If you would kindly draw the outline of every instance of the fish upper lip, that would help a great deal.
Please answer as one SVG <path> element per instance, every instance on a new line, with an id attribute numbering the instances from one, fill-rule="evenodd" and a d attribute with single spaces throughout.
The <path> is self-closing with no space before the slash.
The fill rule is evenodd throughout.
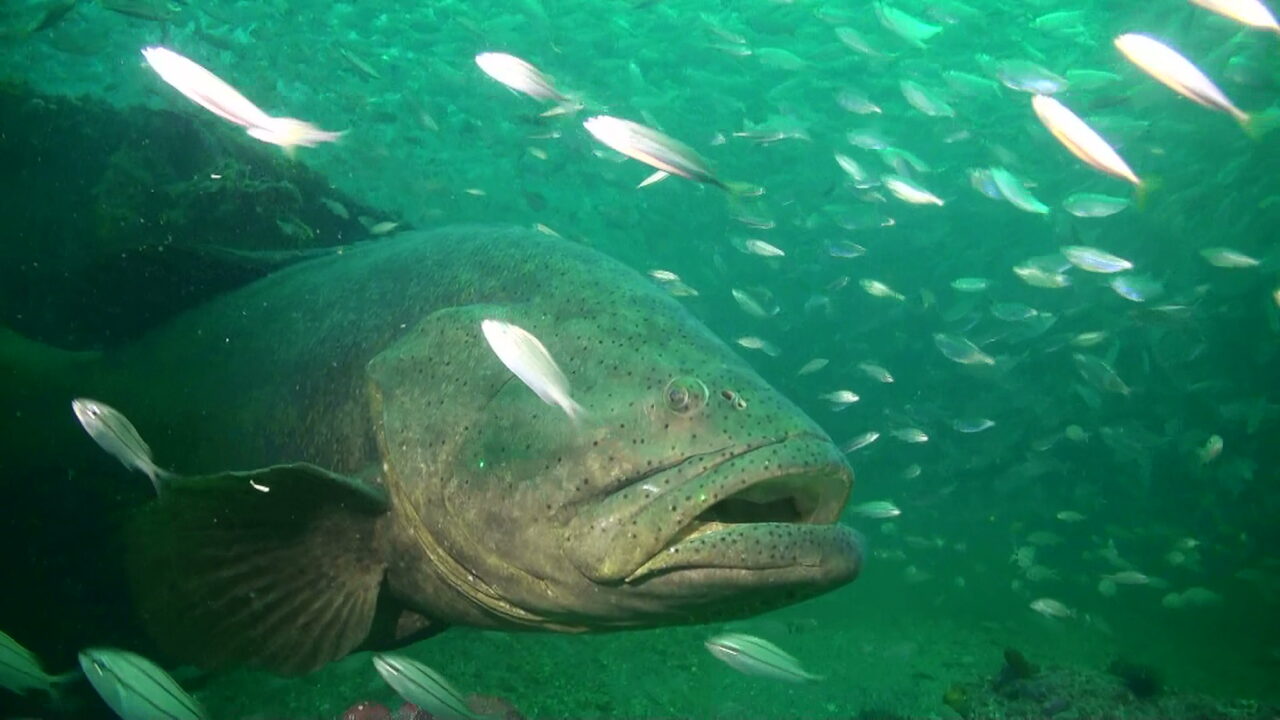
<path id="1" fill-rule="evenodd" d="M 804 524 L 828 524 L 837 521 L 845 503 L 851 479 L 834 464 L 822 463 L 811 467 L 800 466 L 782 467 L 775 471 L 755 473 L 748 483 L 724 494 L 740 476 L 730 472 L 713 479 L 707 487 L 701 488 L 700 509 L 695 517 L 667 539 L 664 548 L 669 547 L 687 535 L 689 528 L 714 509 L 734 501 L 760 504 L 790 499 L 799 502 L 792 510 L 795 517 L 789 520 L 758 519 L 754 520 L 740 519 L 743 513 L 725 513 L 737 516 L 729 522 L 745 523 L 758 522 L 790 522 Z M 712 467 L 688 481 L 692 483 L 717 474 L 724 466 L 756 452 L 797 440 L 831 445 L 828 440 L 809 433 L 796 433 L 769 441 L 741 447 Z"/>
<path id="2" fill-rule="evenodd" d="M 728 528 L 740 533 L 749 528 L 785 525 L 830 526 L 833 531 L 851 488 L 851 472 L 830 440 L 814 432 L 796 432 L 748 444 L 692 454 L 628 478 L 625 484 L 609 491 L 603 499 L 597 526 L 606 518 L 613 536 L 602 538 L 612 552 L 599 554 L 598 563 L 585 556 L 579 566 L 593 580 L 608 582 L 631 582 L 644 577 L 660 556 L 695 537 Z M 819 452 L 771 462 L 739 468 L 742 463 L 755 463 L 754 454 L 791 443 L 805 443 Z M 677 472 L 691 462 L 714 455 L 713 463 L 662 489 L 646 485 L 646 480 Z M 624 539 L 625 527 L 648 521 L 664 529 L 653 536 Z M 733 562 L 725 560 L 715 565 L 732 568 Z M 635 497 L 639 492 L 649 492 L 649 496 Z"/>

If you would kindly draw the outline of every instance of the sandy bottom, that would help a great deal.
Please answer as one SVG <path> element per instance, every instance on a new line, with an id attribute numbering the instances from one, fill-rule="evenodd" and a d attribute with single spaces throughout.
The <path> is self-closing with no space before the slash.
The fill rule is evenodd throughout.
<path id="1" fill-rule="evenodd" d="M 858 583 L 829 596 L 756 619 L 731 624 L 584 636 L 500 633 L 458 628 L 406 649 L 405 653 L 445 673 L 462 692 L 504 697 L 530 718 L 847 718 L 860 717 L 959 718 L 942 700 L 953 684 L 987 689 L 1002 670 L 1004 649 L 1013 646 L 1041 668 L 1046 683 L 1059 683 L 1049 701 L 1075 702 L 1056 717 L 1101 717 L 1083 710 L 1087 699 L 1094 709 L 1114 703 L 1115 717 L 1160 717 L 1178 713 L 1180 707 L 1215 708 L 1214 717 L 1250 717 L 1257 700 L 1265 701 L 1273 669 L 1246 661 L 1230 648 L 1201 643 L 1193 649 L 1169 641 L 1157 623 L 1102 629 L 1088 619 L 1050 620 L 1028 611 L 993 615 L 1006 609 L 960 602 L 929 584 Z M 198 693 L 216 717 L 300 720 L 337 718 L 357 701 L 376 701 L 393 708 L 401 703 L 375 673 L 368 654 L 360 652 L 305 678 L 285 679 L 245 671 L 213 678 Z M 714 659 L 701 645 L 704 639 L 727 628 L 768 638 L 800 659 L 809 671 L 826 677 L 821 681 L 799 685 L 743 675 Z M 1151 665 L 1164 687 L 1157 700 L 1135 699 L 1106 669 L 1116 657 Z M 1017 710 L 987 705 L 979 716 L 1016 716 Z"/>

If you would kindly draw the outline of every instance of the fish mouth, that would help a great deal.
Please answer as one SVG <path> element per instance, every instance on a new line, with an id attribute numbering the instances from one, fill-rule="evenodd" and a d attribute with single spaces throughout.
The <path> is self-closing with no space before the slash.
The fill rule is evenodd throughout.
<path id="1" fill-rule="evenodd" d="M 647 474 L 606 498 L 592 525 L 610 551 L 578 567 L 595 581 L 639 585 L 675 574 L 696 574 L 700 581 L 723 581 L 734 575 L 746 583 L 746 577 L 772 574 L 800 582 L 811 580 L 837 584 L 853 579 L 861 562 L 860 542 L 852 529 L 836 524 L 851 489 L 852 472 L 830 440 L 812 433 L 802 433 L 683 458 L 655 473 Z"/>

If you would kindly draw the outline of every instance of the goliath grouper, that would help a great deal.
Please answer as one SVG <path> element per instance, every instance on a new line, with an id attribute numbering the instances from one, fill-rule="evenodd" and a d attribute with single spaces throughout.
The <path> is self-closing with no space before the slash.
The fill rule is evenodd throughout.
<path id="1" fill-rule="evenodd" d="M 295 264 L 178 316 L 136 342 L 99 356 L 71 355 L 0 333 L 0 380 L 28 409 L 21 422 L 72 425 L 70 399 L 90 395 L 126 412 L 162 462 L 184 476 L 165 480 L 161 496 L 141 509 L 126 532 L 132 592 L 142 620 L 160 646 L 182 659 L 206 666 L 248 664 L 287 674 L 307 672 L 375 641 L 447 624 L 579 632 L 702 622 L 747 616 L 817 595 L 853 580 L 863 558 L 855 532 L 836 523 L 851 489 L 852 472 L 828 436 L 672 299 L 636 272 L 590 249 L 520 229 L 477 226 L 404 234 Z M 539 337 L 560 364 L 585 415 L 580 424 L 543 402 L 496 358 L 480 332 L 483 319 L 513 322 Z M 22 428 L 4 426 L 0 443 L 9 443 Z M 39 442 L 26 440 L 21 452 L 41 452 Z M 63 394 L 28 391 L 38 382 Z"/>

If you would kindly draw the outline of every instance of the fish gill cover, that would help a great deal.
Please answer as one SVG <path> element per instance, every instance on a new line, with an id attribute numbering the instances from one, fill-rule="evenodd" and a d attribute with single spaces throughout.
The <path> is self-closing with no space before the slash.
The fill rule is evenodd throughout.
<path id="1" fill-rule="evenodd" d="M 0 322 L 25 335 L 91 354 L 143 335 L 168 317 L 325 247 L 382 240 L 400 230 L 478 221 L 514 223 L 592 247 L 650 276 L 844 447 L 857 478 L 845 519 L 865 534 L 866 566 L 857 583 L 797 606 L 737 622 L 606 635 L 501 634 L 457 628 L 407 650 L 466 692 L 499 697 L 536 717 L 974 717 L 1125 712 L 1127 717 L 1245 716 L 1278 697 L 1280 564 L 1280 430 L 1279 134 L 1280 46 L 1269 12 L 1255 0 L 1079 2 L 741 0 L 489 0 L 422 3 L 213 0 L 13 0 L 0 9 L 3 104 L 0 164 L 9 231 L 0 247 Z M 150 484 L 104 453 L 71 474 L 33 442 L 3 463 L 4 592 L 0 628 L 41 659 L 24 677 L 72 670 L 83 647 L 110 645 L 151 653 L 125 592 L 112 532 L 130 508 L 153 502 Z M 360 652 L 298 680 L 240 671 L 189 683 L 213 718 L 334 718 L 401 704 Z M 140 51 L 158 44 L 191 59 L 260 107 L 232 118 L 192 102 L 153 71 Z M 734 671 L 763 661 L 721 664 L 702 645 L 724 631 L 759 636 L 825 679 L 798 684 Z M 164 467 L 183 468 L 184 429 L 140 422 L 138 429 Z M 5 418 L 4 429 L 75 426 L 72 386 L 56 414 Z M 40 693 L 0 693 L 0 717 L 49 713 Z M 1140 698 L 1108 669 L 1119 664 L 1162 679 L 1160 692 Z M 299 145 L 294 117 L 341 135 L 283 156 L 274 145 Z M 602 117 L 634 123 L 620 152 L 583 122 Z M 107 716 L 80 682 L 75 717 Z M 159 398 L 98 397 L 126 414 Z M 15 375 L 3 376 L 0 398 L 25 397 Z M 77 373 L 83 352 L 46 369 Z M 510 54 L 501 65 L 476 64 L 480 53 Z M 1034 664 L 1035 672 L 1009 670 L 1009 656 Z"/>

